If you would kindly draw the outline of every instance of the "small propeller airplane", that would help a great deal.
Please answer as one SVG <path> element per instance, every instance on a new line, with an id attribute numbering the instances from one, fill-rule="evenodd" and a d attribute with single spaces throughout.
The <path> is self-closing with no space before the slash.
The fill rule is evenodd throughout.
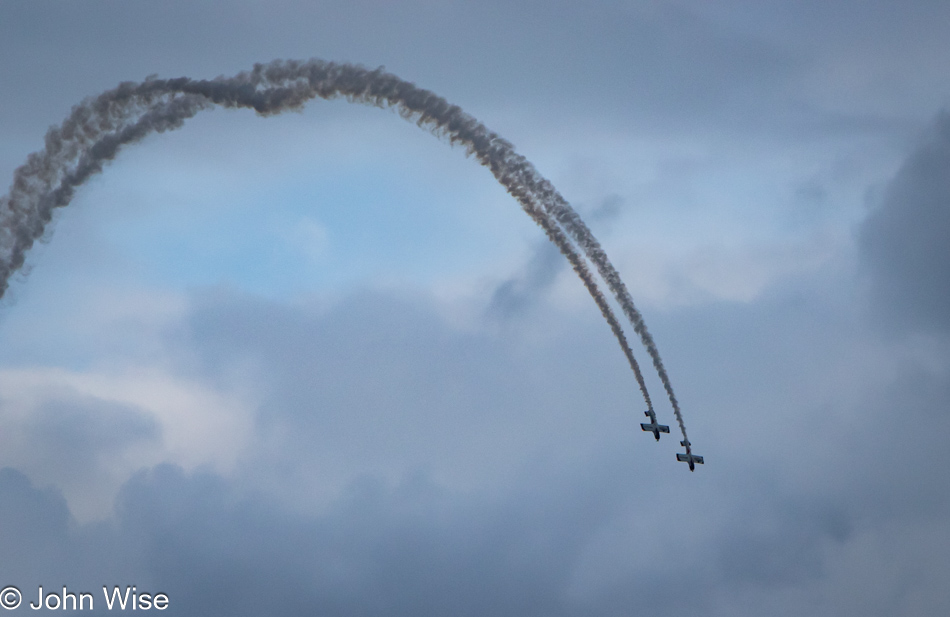
<path id="1" fill-rule="evenodd" d="M 680 442 L 686 449 L 686 454 L 677 453 L 676 456 L 678 461 L 683 462 L 687 462 L 691 472 L 695 470 L 695 464 L 704 464 L 703 457 L 701 456 L 692 454 L 691 449 L 691 445 L 688 439 Z"/>
<path id="2" fill-rule="evenodd" d="M 664 425 L 659 425 L 656 419 L 655 412 L 651 409 L 643 413 L 650 419 L 650 423 L 640 423 L 643 431 L 652 432 L 658 442 L 660 438 L 660 433 L 669 433 L 669 427 Z"/>

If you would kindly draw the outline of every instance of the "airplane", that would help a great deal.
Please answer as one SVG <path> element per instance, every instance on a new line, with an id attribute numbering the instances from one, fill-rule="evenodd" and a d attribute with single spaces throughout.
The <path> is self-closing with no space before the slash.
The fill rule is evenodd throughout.
<path id="1" fill-rule="evenodd" d="M 695 470 L 695 464 L 704 464 L 703 457 L 701 456 L 692 454 L 691 449 L 691 445 L 688 440 L 684 440 L 679 443 L 686 448 L 686 454 L 677 453 L 677 460 L 681 462 L 687 462 L 691 472 Z"/>
<path id="2" fill-rule="evenodd" d="M 657 422 L 654 411 L 651 409 L 643 413 L 650 418 L 650 423 L 640 423 L 643 431 L 652 432 L 658 442 L 660 438 L 660 433 L 669 433 L 669 427 L 664 425 L 659 425 Z"/>

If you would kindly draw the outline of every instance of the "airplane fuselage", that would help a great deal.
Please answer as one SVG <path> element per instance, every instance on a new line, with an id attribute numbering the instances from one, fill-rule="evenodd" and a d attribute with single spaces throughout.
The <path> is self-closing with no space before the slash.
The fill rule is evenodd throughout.
<path id="1" fill-rule="evenodd" d="M 703 456 L 695 455 L 691 452 L 691 445 L 688 440 L 683 440 L 680 444 L 686 448 L 686 454 L 676 453 L 677 460 L 681 462 L 687 462 L 691 472 L 695 470 L 695 464 L 704 464 Z"/>
<path id="2" fill-rule="evenodd" d="M 654 434 L 656 440 L 659 441 L 661 432 L 665 433 L 669 433 L 669 427 L 664 425 L 659 425 L 656 420 L 655 413 L 652 409 L 644 412 L 644 414 L 650 419 L 650 423 L 641 423 L 641 427 L 643 431 L 650 432 Z"/>

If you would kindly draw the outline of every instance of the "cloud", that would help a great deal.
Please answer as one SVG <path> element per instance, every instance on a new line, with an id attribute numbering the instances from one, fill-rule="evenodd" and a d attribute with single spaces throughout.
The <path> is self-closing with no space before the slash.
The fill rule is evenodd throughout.
<path id="1" fill-rule="evenodd" d="M 162 465 L 132 477 L 118 497 L 116 518 L 107 524 L 71 526 L 63 498 L 54 492 L 35 489 L 21 473 L 8 469 L 0 473 L 0 520 L 7 524 L 0 531 L 10 575 L 25 589 L 54 575 L 76 590 L 104 573 L 117 574 L 111 564 L 122 564 L 121 582 L 135 582 L 141 592 L 155 585 L 170 596 L 174 615 L 255 615 L 265 612 L 290 613 L 312 610 L 331 616 L 380 611 L 393 615 L 491 614 L 510 615 L 574 614 L 564 596 L 573 561 L 589 532 L 617 509 L 618 496 L 605 489 L 616 481 L 601 463 L 595 473 L 573 474 L 566 492 L 561 477 L 539 483 L 534 479 L 499 497 L 454 494 L 417 473 L 392 486 L 373 476 L 355 480 L 325 512 L 305 517 L 282 509 L 209 472 L 187 474 L 176 466 Z"/>
<path id="2" fill-rule="evenodd" d="M 877 310 L 889 325 L 905 330 L 946 331 L 950 323 L 950 241 L 950 122 L 950 115 L 943 113 L 934 122 L 924 142 L 907 159 L 885 190 L 881 202 L 869 215 L 859 230 L 859 242 L 863 263 L 870 276 Z"/>
<path id="3" fill-rule="evenodd" d="M 867 348 L 867 333 L 840 297 L 841 281 L 787 283 L 750 302 L 684 307 L 653 322 L 696 423 L 692 434 L 709 464 L 690 475 L 673 461 L 674 443 L 643 438 L 629 405 L 635 389 L 596 311 L 572 313 L 546 302 L 527 306 L 521 319 L 546 323 L 543 336 L 528 326 L 497 333 L 492 327 L 453 326 L 426 295 L 363 290 L 331 303 L 293 305 L 215 289 L 195 296 L 166 346 L 187 359 L 190 379 L 212 391 L 229 391 L 230 380 L 243 381 L 255 393 L 255 432 L 228 473 L 206 467 L 187 470 L 178 464 L 148 465 L 124 481 L 111 517 L 97 523 L 76 523 L 57 489 L 37 489 L 18 471 L 0 473 L 0 545 L 8 548 L 6 571 L 24 588 L 55 577 L 72 585 L 101 585 L 103 576 L 170 593 L 176 614 L 229 615 L 315 611 L 322 614 L 605 615 L 634 610 L 661 616 L 689 611 L 715 615 L 783 614 L 791 606 L 810 606 L 815 614 L 848 613 L 848 598 L 869 588 L 854 560 L 863 555 L 883 564 L 867 570 L 878 603 L 857 614 L 882 615 L 905 600 L 891 576 L 913 569 L 916 558 L 938 567 L 944 563 L 947 489 L 940 481 L 942 448 L 950 428 L 939 412 L 950 398 L 950 374 L 939 360 L 924 364 L 891 352 L 888 342 Z M 907 588 L 917 606 L 942 606 L 936 581 L 923 577 Z M 929 426 L 923 443 L 913 429 L 894 432 L 896 408 L 908 408 L 904 421 Z M 89 449 L 104 453 L 117 446 L 86 436 Z M 854 363 L 855 350 L 884 356 Z"/>
<path id="4" fill-rule="evenodd" d="M 359 472 L 379 475 L 392 481 L 416 468 L 428 469 L 443 482 L 455 488 L 491 485 L 502 481 L 529 456 L 551 451 L 547 439 L 554 438 L 568 457 L 578 453 L 580 445 L 596 439 L 610 418 L 623 417 L 628 389 L 577 392 L 557 386 L 571 375 L 582 358 L 592 369 L 589 384 L 631 381 L 611 342 L 610 331 L 598 321 L 595 307 L 582 328 L 537 317 L 569 340 L 548 350 L 552 357 L 542 364 L 534 363 L 531 339 L 542 335 L 531 324 L 502 335 L 485 324 L 456 326 L 428 296 L 409 293 L 362 290 L 328 306 L 321 303 L 292 305 L 220 291 L 197 296 L 181 347 L 199 351 L 200 362 L 191 370 L 227 392 L 233 379 L 253 384 L 257 403 L 256 436 L 259 447 L 244 464 L 271 486 L 294 486 L 292 499 L 321 502 Z M 605 411 L 591 418 L 577 412 L 588 405 Z M 536 305 L 521 317 L 530 324 L 538 314 Z"/>
<path id="5" fill-rule="evenodd" d="M 396 8 L 379 1 L 306 3 L 285 0 L 266 10 L 245 1 L 225 15 L 209 2 L 174 2 L 166 13 L 144 5 L 111 6 L 95 4 L 82 11 L 56 5 L 5 7 L 0 40 L 6 53 L 30 49 L 30 67 L 57 73 L 55 93 L 70 92 L 68 102 L 112 86 L 119 79 L 141 79 L 147 74 L 213 76 L 279 57 L 323 57 L 386 67 L 454 98 L 493 105 L 496 90 L 506 90 L 517 100 L 543 100 L 547 108 L 563 107 L 574 112 L 586 105 L 631 119 L 658 118 L 692 122 L 759 111 L 750 102 L 760 97 L 775 100 L 789 76 L 794 75 L 801 61 L 765 39 L 670 6 L 622 7 L 608 0 L 582 5 L 568 2 L 458 3 L 406 2 Z M 39 97 L 37 112 L 24 103 L 16 109 L 45 123 L 63 114 L 45 97 Z M 7 69 L 11 83 L 30 83 L 33 95 L 44 85 L 31 82 L 29 69 L 18 64 Z M 49 36 L 44 46 L 34 44 L 41 36 Z M 113 24 L 103 32 L 101 23 Z"/>
<path id="6" fill-rule="evenodd" d="M 173 460 L 189 469 L 206 464 L 223 471 L 232 467 L 251 430 L 244 391 L 220 392 L 189 379 L 155 367 L 116 371 L 101 369 L 81 372 L 50 368 L 12 369 L 0 370 L 0 387 L 4 393 L 0 410 L 5 429 L 0 436 L 0 461 L 24 471 L 42 482 L 53 482 L 63 491 L 78 519 L 85 521 L 108 516 L 115 493 L 135 469 L 164 460 Z"/>
<path id="7" fill-rule="evenodd" d="M 61 399 L 46 400 L 32 411 L 26 419 L 21 438 L 27 447 L 37 450 L 43 449 L 43 466 L 52 470 L 51 474 L 64 481 L 75 474 L 87 473 L 99 465 L 99 459 L 115 454 L 119 450 L 136 446 L 143 446 L 142 442 L 157 441 L 161 435 L 160 427 L 153 416 L 134 407 L 82 395 Z"/>
<path id="8" fill-rule="evenodd" d="M 535 303 L 543 300 L 555 284 L 559 274 L 568 268 L 568 262 L 548 239 L 543 238 L 533 243 L 529 256 L 521 270 L 495 286 L 486 310 L 486 315 L 490 318 L 504 321 L 526 313 L 528 308 Z M 608 227 L 617 220 L 623 209 L 623 199 L 616 195 L 610 195 L 591 207 L 578 206 L 577 210 L 586 222 L 599 230 Z"/>
<path id="9" fill-rule="evenodd" d="M 126 541 L 145 549 L 152 574 L 160 579 L 182 608 L 180 614 L 258 614 L 262 611 L 284 613 L 310 609 L 329 616 L 381 611 L 392 615 L 489 614 L 514 615 L 565 614 L 560 598 L 575 553 L 589 529 L 612 508 L 602 482 L 594 486 L 574 485 L 576 499 L 566 502 L 560 489 L 551 495 L 549 485 L 522 486 L 498 501 L 450 493 L 423 475 L 410 476 L 393 487 L 371 476 L 354 481 L 324 513 L 309 517 L 296 516 L 248 499 L 235 499 L 233 487 L 212 476 L 186 476 L 174 467 L 161 467 L 132 479 L 119 501 L 119 524 Z M 524 500 L 525 491 L 532 496 L 529 506 Z"/>
<path id="10" fill-rule="evenodd" d="M 68 526 L 71 520 L 66 501 L 59 492 L 53 489 L 39 490 L 34 488 L 29 480 L 22 472 L 9 468 L 0 469 L 0 549 L 6 557 L 0 561 L 0 573 L 6 581 L 19 581 L 23 578 L 37 575 L 52 564 L 62 561 L 69 549 Z"/>
<path id="11" fill-rule="evenodd" d="M 545 293 L 554 283 L 558 274 L 564 270 L 567 262 L 554 245 L 545 239 L 536 243 L 526 264 L 521 272 L 507 279 L 496 286 L 487 309 L 488 315 L 500 319 L 506 319 L 524 312 L 527 306 L 543 298 Z"/>

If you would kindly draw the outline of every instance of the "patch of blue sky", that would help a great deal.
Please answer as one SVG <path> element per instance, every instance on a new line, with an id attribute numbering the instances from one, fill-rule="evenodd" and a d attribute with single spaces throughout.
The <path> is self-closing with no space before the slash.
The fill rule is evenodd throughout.
<path id="1" fill-rule="evenodd" d="M 515 253 L 522 247 L 518 240 L 532 223 L 479 164 L 395 116 L 367 121 L 373 128 L 381 121 L 397 125 L 379 139 L 347 146 L 348 136 L 337 127 L 322 132 L 301 116 L 261 120 L 223 115 L 224 121 L 199 122 L 190 136 L 187 125 L 180 135 L 161 136 L 144 145 L 132 147 L 89 186 L 70 208 L 96 208 L 98 235 L 125 258 L 137 263 L 145 276 L 163 286 L 195 286 L 224 283 L 272 297 L 394 278 L 424 285 L 441 278 L 479 270 L 482 263 L 498 261 L 498 251 Z M 420 133 L 402 153 L 389 142 L 407 133 Z M 259 125 L 272 129 L 275 135 L 265 137 Z M 221 150 L 221 157 L 211 156 L 215 147 Z"/>

